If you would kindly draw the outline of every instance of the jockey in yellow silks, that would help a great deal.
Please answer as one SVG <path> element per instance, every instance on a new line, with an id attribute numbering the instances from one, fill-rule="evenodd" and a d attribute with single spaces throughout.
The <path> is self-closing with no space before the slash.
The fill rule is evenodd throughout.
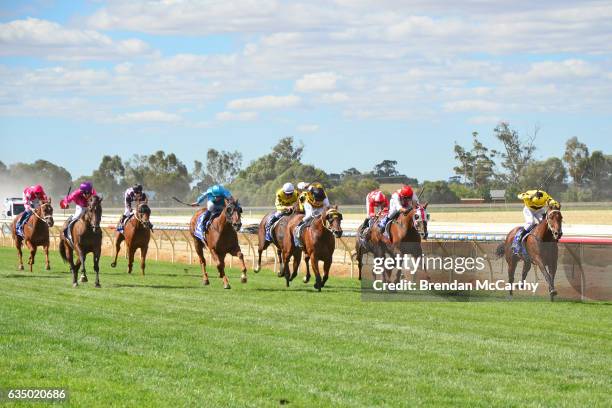
<path id="1" fill-rule="evenodd" d="M 558 202 L 551 197 L 547 192 L 537 189 L 539 190 L 531 190 L 518 194 L 518 198 L 523 201 L 525 205 L 523 211 L 525 222 L 524 226 L 516 233 L 512 246 L 512 248 L 515 254 L 519 253 L 522 241 L 527 235 L 546 215 L 547 207 L 557 208 L 560 206 Z"/>
<path id="2" fill-rule="evenodd" d="M 283 216 L 291 213 L 295 204 L 298 200 L 298 194 L 293 185 L 294 184 L 288 182 L 284 184 L 282 188 L 277 190 L 275 201 L 276 212 L 269 217 L 265 227 L 265 241 L 272 242 L 271 229 L 275 222 Z"/>

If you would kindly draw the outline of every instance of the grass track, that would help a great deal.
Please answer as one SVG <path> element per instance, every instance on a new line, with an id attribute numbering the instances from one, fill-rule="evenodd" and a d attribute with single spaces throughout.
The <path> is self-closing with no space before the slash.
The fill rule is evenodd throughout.
<path id="1" fill-rule="evenodd" d="M 15 271 L 16 259 L 13 249 L 1 248 L 0 253 L 0 387 L 64 387 L 70 390 L 69 404 L 77 406 L 127 405 L 134 406 L 278 406 L 283 399 L 291 406 L 409 406 L 418 405 L 521 406 L 609 406 L 612 387 L 612 305 L 564 302 L 464 303 L 401 302 L 362 303 L 357 281 L 332 277 L 321 294 L 297 280 L 289 290 L 272 272 L 249 273 L 249 284 L 241 285 L 238 271 L 230 272 L 233 289 L 227 292 L 216 277 L 207 288 L 201 286 L 198 267 L 149 261 L 146 278 L 125 274 L 125 259 L 115 271 L 109 267 L 110 259 L 102 259 L 101 289 L 94 289 L 90 266 L 90 282 L 73 290 L 67 269 L 53 252 L 51 272 L 43 271 L 40 257 L 33 273 Z"/>

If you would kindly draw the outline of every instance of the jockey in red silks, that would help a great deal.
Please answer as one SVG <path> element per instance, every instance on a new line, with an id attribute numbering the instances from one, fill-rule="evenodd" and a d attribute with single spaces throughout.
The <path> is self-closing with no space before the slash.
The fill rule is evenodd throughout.
<path id="1" fill-rule="evenodd" d="M 78 189 L 73 192 L 60 201 L 60 207 L 63 209 L 68 209 L 70 201 L 75 203 L 75 212 L 69 219 L 69 223 L 65 233 L 68 238 L 72 241 L 70 235 L 71 227 L 84 213 L 89 200 L 92 196 L 97 194 L 91 182 L 85 182 L 80 185 Z"/>
<path id="2" fill-rule="evenodd" d="M 386 226 L 389 221 L 395 219 L 399 215 L 401 211 L 408 211 L 419 204 L 419 201 L 411 186 L 405 185 L 400 189 L 393 193 L 390 202 L 389 214 L 382 219 L 379 224 L 381 231 L 385 231 Z"/>
<path id="3" fill-rule="evenodd" d="M 28 187 L 26 187 L 23 192 L 23 198 L 25 210 L 21 217 L 16 226 L 17 231 L 19 235 L 23 236 L 23 226 L 28 220 L 36 209 L 44 202 L 48 201 L 48 198 L 44 191 L 43 187 L 39 184 Z"/>
<path id="4" fill-rule="evenodd" d="M 381 189 L 377 189 L 370 192 L 366 197 L 366 208 L 367 216 L 360 228 L 365 234 L 366 229 L 370 228 L 372 223 L 377 215 L 382 215 L 387 216 L 389 209 L 389 201 L 385 195 L 379 190 Z"/>

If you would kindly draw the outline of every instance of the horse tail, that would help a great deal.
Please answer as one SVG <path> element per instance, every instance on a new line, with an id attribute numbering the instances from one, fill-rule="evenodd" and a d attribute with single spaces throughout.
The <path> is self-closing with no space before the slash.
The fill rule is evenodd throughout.
<path id="1" fill-rule="evenodd" d="M 60 239 L 59 246 L 59 253 L 63 261 L 66 262 L 68 261 L 67 254 L 67 250 L 65 241 L 62 239 Z"/>
<path id="2" fill-rule="evenodd" d="M 498 258 L 502 258 L 500 257 L 504 256 L 505 250 L 505 242 L 501 242 L 497 247 L 495 253 L 497 257 Z"/>

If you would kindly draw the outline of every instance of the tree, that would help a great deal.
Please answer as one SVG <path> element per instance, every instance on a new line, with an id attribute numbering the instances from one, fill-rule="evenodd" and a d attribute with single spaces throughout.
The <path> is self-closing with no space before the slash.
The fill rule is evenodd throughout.
<path id="1" fill-rule="evenodd" d="M 96 187 L 97 191 L 103 192 L 106 196 L 115 202 L 121 201 L 123 192 L 127 186 L 127 182 L 125 179 L 125 167 L 120 157 L 116 155 L 112 156 L 104 155 L 97 170 L 94 171 L 91 177 L 91 180 Z"/>
<path id="2" fill-rule="evenodd" d="M 560 158 L 552 157 L 544 161 L 536 161 L 531 163 L 523 169 L 520 179 L 520 185 L 522 190 L 541 188 L 553 195 L 558 197 L 560 193 L 566 190 L 567 186 L 566 182 L 567 176 L 567 172 Z"/>
<path id="3" fill-rule="evenodd" d="M 473 142 L 473 146 L 471 150 L 467 151 L 461 146 L 456 143 L 454 149 L 455 155 L 455 159 L 459 161 L 460 165 L 454 168 L 455 173 L 464 176 L 464 182 L 468 181 L 475 186 L 480 187 L 486 185 L 494 174 L 495 163 L 493 159 L 493 153 L 489 153 L 489 149 L 482 144 L 478 138 L 478 132 L 472 132 Z"/>
<path id="4" fill-rule="evenodd" d="M 373 171 L 373 175 L 377 177 L 393 177 L 401 175 L 396 168 L 398 162 L 394 160 L 383 160 L 383 161 L 375 165 Z"/>
<path id="5" fill-rule="evenodd" d="M 194 163 L 194 170 L 192 173 L 192 179 L 197 182 L 194 188 L 198 193 L 205 190 L 209 186 L 213 185 L 214 181 L 210 175 L 206 171 L 204 167 L 202 162 L 195 160 Z"/>
<path id="6" fill-rule="evenodd" d="M 242 164 L 242 154 L 236 151 L 232 152 L 222 151 L 220 152 L 214 149 L 209 149 L 207 153 L 207 158 L 206 171 L 208 176 L 212 179 L 214 183 L 223 184 L 230 183 L 236 176 L 239 172 Z"/>
<path id="7" fill-rule="evenodd" d="M 424 181 L 424 190 L 423 196 L 426 198 L 420 197 L 420 201 L 425 201 L 435 203 L 455 203 L 460 201 L 459 197 L 450 189 L 448 183 L 444 181 Z"/>
<path id="8" fill-rule="evenodd" d="M 72 182 L 71 174 L 64 168 L 45 160 L 38 160 L 31 164 L 23 163 L 16 163 L 10 166 L 8 170 L 8 178 L 15 183 L 22 186 L 21 189 L 27 185 L 38 184 L 43 185 L 47 194 L 53 197 L 59 197 L 65 194 Z"/>
<path id="9" fill-rule="evenodd" d="M 594 151 L 587 160 L 586 169 L 584 176 L 585 181 L 589 184 L 593 191 L 593 199 L 604 199 L 609 200 L 612 196 L 612 155 L 605 155 L 600 151 Z"/>
<path id="10" fill-rule="evenodd" d="M 494 131 L 496 138 L 504 145 L 504 151 L 501 152 L 493 151 L 493 154 L 499 156 L 503 159 L 501 166 L 507 170 L 507 173 L 503 176 L 509 184 L 516 186 L 519 184 L 521 174 L 524 168 L 533 161 L 533 156 L 535 149 L 534 143 L 539 129 L 535 129 L 534 134 L 524 141 L 520 139 L 517 131 L 511 128 L 507 122 L 501 122 L 495 127 Z"/>
<path id="11" fill-rule="evenodd" d="M 563 156 L 563 161 L 567 164 L 569 172 L 574 182 L 578 185 L 582 184 L 584 174 L 585 174 L 589 156 L 589 151 L 587 146 L 579 141 L 577 137 L 573 137 L 567 140 L 565 152 Z"/>
<path id="12" fill-rule="evenodd" d="M 362 174 L 360 171 L 353 167 L 350 168 L 345 170 L 341 173 L 341 175 L 343 178 L 348 177 L 352 177 L 361 176 Z"/>
<path id="13" fill-rule="evenodd" d="M 186 197 L 190 190 L 189 185 L 192 179 L 185 165 L 172 153 L 167 155 L 161 150 L 153 154 L 148 156 L 135 155 L 127 164 L 126 170 L 127 178 L 130 184 L 138 183 L 143 185 L 145 189 L 154 191 L 159 198 L 164 199 L 168 199 L 173 196 Z"/>
<path id="14" fill-rule="evenodd" d="M 298 146 L 294 146 L 294 139 L 291 137 L 286 137 L 281 139 L 273 148 L 272 154 L 276 160 L 283 161 L 287 162 L 300 161 L 304 148 L 302 143 Z"/>

